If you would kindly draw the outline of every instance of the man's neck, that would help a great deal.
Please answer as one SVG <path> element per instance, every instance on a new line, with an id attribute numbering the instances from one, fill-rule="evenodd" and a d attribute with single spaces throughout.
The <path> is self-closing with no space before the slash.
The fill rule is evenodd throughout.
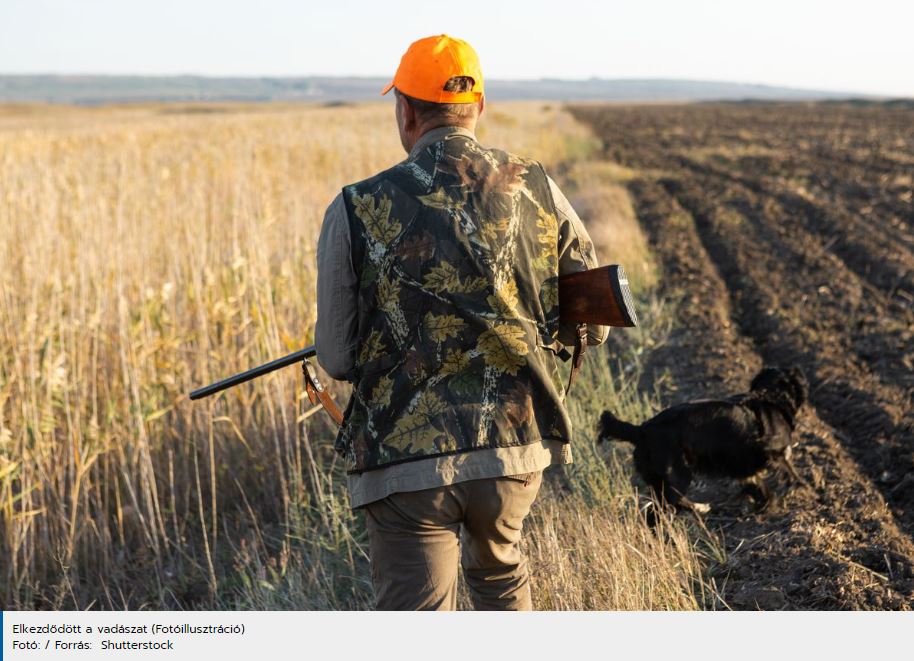
<path id="1" fill-rule="evenodd" d="M 414 143 L 409 152 L 409 156 L 413 157 L 422 149 L 447 136 L 455 133 L 469 137 L 475 140 L 475 135 L 473 128 L 457 125 L 440 125 L 422 133 Z"/>

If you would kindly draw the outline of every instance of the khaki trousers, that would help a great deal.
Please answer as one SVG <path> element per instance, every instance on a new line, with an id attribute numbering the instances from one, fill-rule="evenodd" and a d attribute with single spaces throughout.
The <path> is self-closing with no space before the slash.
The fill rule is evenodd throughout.
<path id="1" fill-rule="evenodd" d="M 474 606 L 478 610 L 532 610 L 532 602 L 526 559 L 519 547 L 523 524 L 542 483 L 542 471 L 522 475 L 474 480 L 420 491 L 396 493 L 366 506 L 366 519 L 369 536 L 371 567 L 377 609 L 382 610 L 456 610 L 458 567 L 461 561 Z"/>

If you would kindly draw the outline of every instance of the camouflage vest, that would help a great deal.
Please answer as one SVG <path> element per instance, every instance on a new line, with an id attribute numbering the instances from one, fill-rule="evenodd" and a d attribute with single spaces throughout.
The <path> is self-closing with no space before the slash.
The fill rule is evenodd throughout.
<path id="1" fill-rule="evenodd" d="M 465 135 L 451 134 L 390 169 L 342 190 L 350 225 L 353 262 L 360 276 L 357 365 L 352 375 L 353 391 L 337 441 L 337 449 L 349 457 L 353 473 L 434 456 L 534 443 L 546 438 L 570 441 L 570 421 L 561 399 L 562 387 L 554 354 L 558 329 L 558 230 L 556 214 L 546 175 L 539 164 L 498 150 L 486 149 Z"/>

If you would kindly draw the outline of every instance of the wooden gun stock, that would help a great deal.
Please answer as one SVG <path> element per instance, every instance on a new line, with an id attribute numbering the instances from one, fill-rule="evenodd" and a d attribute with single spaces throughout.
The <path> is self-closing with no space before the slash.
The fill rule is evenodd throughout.
<path id="1" fill-rule="evenodd" d="M 622 265 L 610 265 L 590 270 L 559 276 L 559 297 L 560 317 L 561 323 L 586 324 L 621 327 L 633 327 L 637 325 L 637 316 L 635 312 L 633 298 Z"/>

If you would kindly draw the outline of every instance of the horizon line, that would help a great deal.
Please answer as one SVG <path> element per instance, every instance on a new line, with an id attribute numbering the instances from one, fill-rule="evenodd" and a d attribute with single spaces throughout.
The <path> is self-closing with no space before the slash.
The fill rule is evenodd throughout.
<path id="1" fill-rule="evenodd" d="M 624 82 L 704 83 L 776 89 L 890 99 L 906 99 L 914 96 L 899 95 L 883 92 L 866 92 L 858 90 L 833 89 L 764 82 L 752 82 L 741 80 L 725 79 L 657 76 L 630 76 L 610 77 L 590 76 L 579 78 L 541 77 L 537 78 L 486 78 L 487 83 L 528 83 L 547 82 L 570 83 L 607 82 Z M 275 79 L 381 80 L 388 80 L 389 76 L 350 74 L 331 75 L 327 74 L 215 74 L 185 72 L 181 73 L 119 73 L 97 72 L 8 72 L 0 71 L 0 77 L 47 77 L 70 78 L 88 77 L 109 78 L 194 78 L 215 80 L 224 79 L 248 79 L 252 80 Z"/>

